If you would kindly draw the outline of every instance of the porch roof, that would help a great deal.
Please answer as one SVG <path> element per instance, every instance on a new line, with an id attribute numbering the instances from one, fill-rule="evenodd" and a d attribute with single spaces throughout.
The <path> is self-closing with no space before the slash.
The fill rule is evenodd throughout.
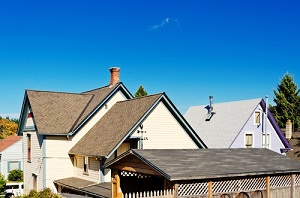
<path id="1" fill-rule="evenodd" d="M 109 182 L 103 183 L 99 183 L 86 180 L 75 177 L 68 177 L 70 178 L 66 178 L 57 180 L 54 181 L 55 184 L 80 192 L 85 193 L 89 195 L 100 197 L 111 197 L 111 183 Z"/>
<path id="2" fill-rule="evenodd" d="M 251 176 L 266 175 L 287 174 L 300 173 L 300 163 L 287 157 L 267 149 L 261 149 L 257 148 L 249 149 L 242 149 L 172 149 L 160 150 L 162 149 L 140 150 L 136 149 L 128 151 L 117 158 L 107 163 L 105 167 L 113 169 L 150 174 L 154 172 L 162 176 L 171 181 L 180 180 L 209 179 L 213 179 L 229 177 L 238 177 Z"/>

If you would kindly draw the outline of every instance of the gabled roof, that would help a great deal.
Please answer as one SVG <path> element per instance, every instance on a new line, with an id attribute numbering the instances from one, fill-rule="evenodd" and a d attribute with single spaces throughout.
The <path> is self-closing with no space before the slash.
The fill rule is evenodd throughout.
<path id="1" fill-rule="evenodd" d="M 0 152 L 4 151 L 6 149 L 18 141 L 23 137 L 19 136 L 14 136 L 13 135 L 6 137 L 7 138 L 1 140 L 0 143 Z"/>
<path id="2" fill-rule="evenodd" d="M 165 93 L 158 94 L 117 102 L 90 130 L 85 136 L 81 138 L 78 142 L 69 152 L 69 154 L 74 154 L 90 156 L 94 156 L 109 157 L 129 135 L 135 131 L 154 108 L 158 103 L 160 101 L 170 102 Z M 191 131 L 190 137 L 191 136 L 199 147 L 205 148 L 206 146 L 190 127 L 188 124 L 187 128 Z M 168 106 L 174 114 L 179 113 L 174 109 L 173 105 L 168 103 L 167 107 Z M 182 122 L 186 122 L 185 120 Z"/>
<path id="3" fill-rule="evenodd" d="M 260 97 L 259 99 L 245 100 L 232 102 L 218 103 L 213 104 L 213 112 L 215 112 L 210 121 L 206 121 L 208 114 L 207 105 L 201 106 L 193 106 L 188 109 L 184 116 L 186 119 L 209 148 L 228 148 L 256 108 L 260 103 L 262 99 Z"/>
<path id="4" fill-rule="evenodd" d="M 115 169 L 113 168 L 120 169 L 125 166 L 132 170 L 144 170 L 149 172 L 149 168 L 145 168 L 145 164 L 153 170 L 171 181 L 178 180 L 209 179 L 214 179 L 226 177 L 256 176 L 259 175 L 273 175 L 287 173 L 300 173 L 300 163 L 296 161 L 268 149 L 257 148 L 247 149 L 243 148 L 233 149 L 182 149 L 178 150 L 174 149 L 158 149 L 140 150 L 136 149 L 128 151 L 117 158 L 105 164 L 105 167 Z M 132 160 L 132 156 L 135 156 L 138 160 Z"/>
<path id="5" fill-rule="evenodd" d="M 114 148 L 135 126 L 138 122 L 154 104 L 162 94 L 153 95 L 140 98 L 117 102 L 90 130 L 85 136 L 81 138 L 75 146 L 70 150 L 69 154 L 78 154 L 92 156 L 105 156 L 109 154 Z"/>
<path id="6" fill-rule="evenodd" d="M 44 91 L 26 90 L 22 109 L 22 113 L 20 118 L 21 122 L 19 126 L 18 133 L 19 135 L 21 132 L 21 126 L 26 124 L 24 117 L 26 117 L 26 104 L 28 104 L 33 116 L 36 128 L 40 134 L 51 135 L 71 135 L 99 108 L 103 105 L 106 100 L 117 90 L 121 89 L 129 99 L 133 97 L 128 90 L 124 87 L 122 83 L 117 83 L 114 85 L 108 86 L 82 93 L 76 93 L 54 92 Z"/>

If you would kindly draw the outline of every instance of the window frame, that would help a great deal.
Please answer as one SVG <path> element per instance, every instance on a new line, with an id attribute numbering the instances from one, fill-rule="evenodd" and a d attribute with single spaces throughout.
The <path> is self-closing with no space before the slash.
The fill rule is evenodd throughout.
<path id="1" fill-rule="evenodd" d="M 27 134 L 27 161 L 30 162 L 31 162 L 32 148 L 31 150 L 32 145 L 31 134 Z"/>
<path id="2" fill-rule="evenodd" d="M 263 146 L 261 147 L 269 149 L 271 148 L 271 133 L 267 132 L 266 136 L 267 134 L 267 147 L 265 144 L 265 133 L 262 134 L 262 144 Z"/>
<path id="3" fill-rule="evenodd" d="M 89 157 L 85 156 L 83 156 L 83 174 L 88 174 L 89 170 Z"/>
<path id="4" fill-rule="evenodd" d="M 261 125 L 262 121 L 262 111 L 258 110 L 255 110 L 254 115 L 254 125 Z M 257 122 L 257 112 L 259 115 L 259 122 Z"/>
<path id="5" fill-rule="evenodd" d="M 245 133 L 244 136 L 244 148 L 249 148 L 253 148 L 254 144 L 254 134 L 252 133 Z M 252 142 L 251 147 L 248 147 L 250 146 L 246 143 L 248 143 L 247 139 L 248 140 L 247 136 L 251 136 L 252 138 L 251 139 L 252 141 L 251 144 Z"/>

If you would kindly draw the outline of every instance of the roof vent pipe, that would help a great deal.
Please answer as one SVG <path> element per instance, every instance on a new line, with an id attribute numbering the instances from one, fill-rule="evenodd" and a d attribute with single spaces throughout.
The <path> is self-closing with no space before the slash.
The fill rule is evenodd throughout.
<path id="1" fill-rule="evenodd" d="M 209 115 L 213 110 L 212 104 L 213 100 L 213 96 L 209 96 L 210 103 L 209 110 Z"/>

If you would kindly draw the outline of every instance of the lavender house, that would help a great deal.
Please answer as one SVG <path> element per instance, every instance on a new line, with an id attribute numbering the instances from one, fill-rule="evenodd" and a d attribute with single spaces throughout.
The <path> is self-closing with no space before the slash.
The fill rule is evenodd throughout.
<path id="1" fill-rule="evenodd" d="M 264 111 L 265 113 L 266 103 L 262 98 L 256 99 L 238 101 L 212 104 L 212 97 L 209 105 L 199 106 L 193 106 L 188 109 L 184 116 L 186 119 L 209 148 L 267 148 L 278 153 L 282 153 L 291 149 L 290 145 L 276 122 L 269 109 L 267 115 L 267 120 Z"/>

